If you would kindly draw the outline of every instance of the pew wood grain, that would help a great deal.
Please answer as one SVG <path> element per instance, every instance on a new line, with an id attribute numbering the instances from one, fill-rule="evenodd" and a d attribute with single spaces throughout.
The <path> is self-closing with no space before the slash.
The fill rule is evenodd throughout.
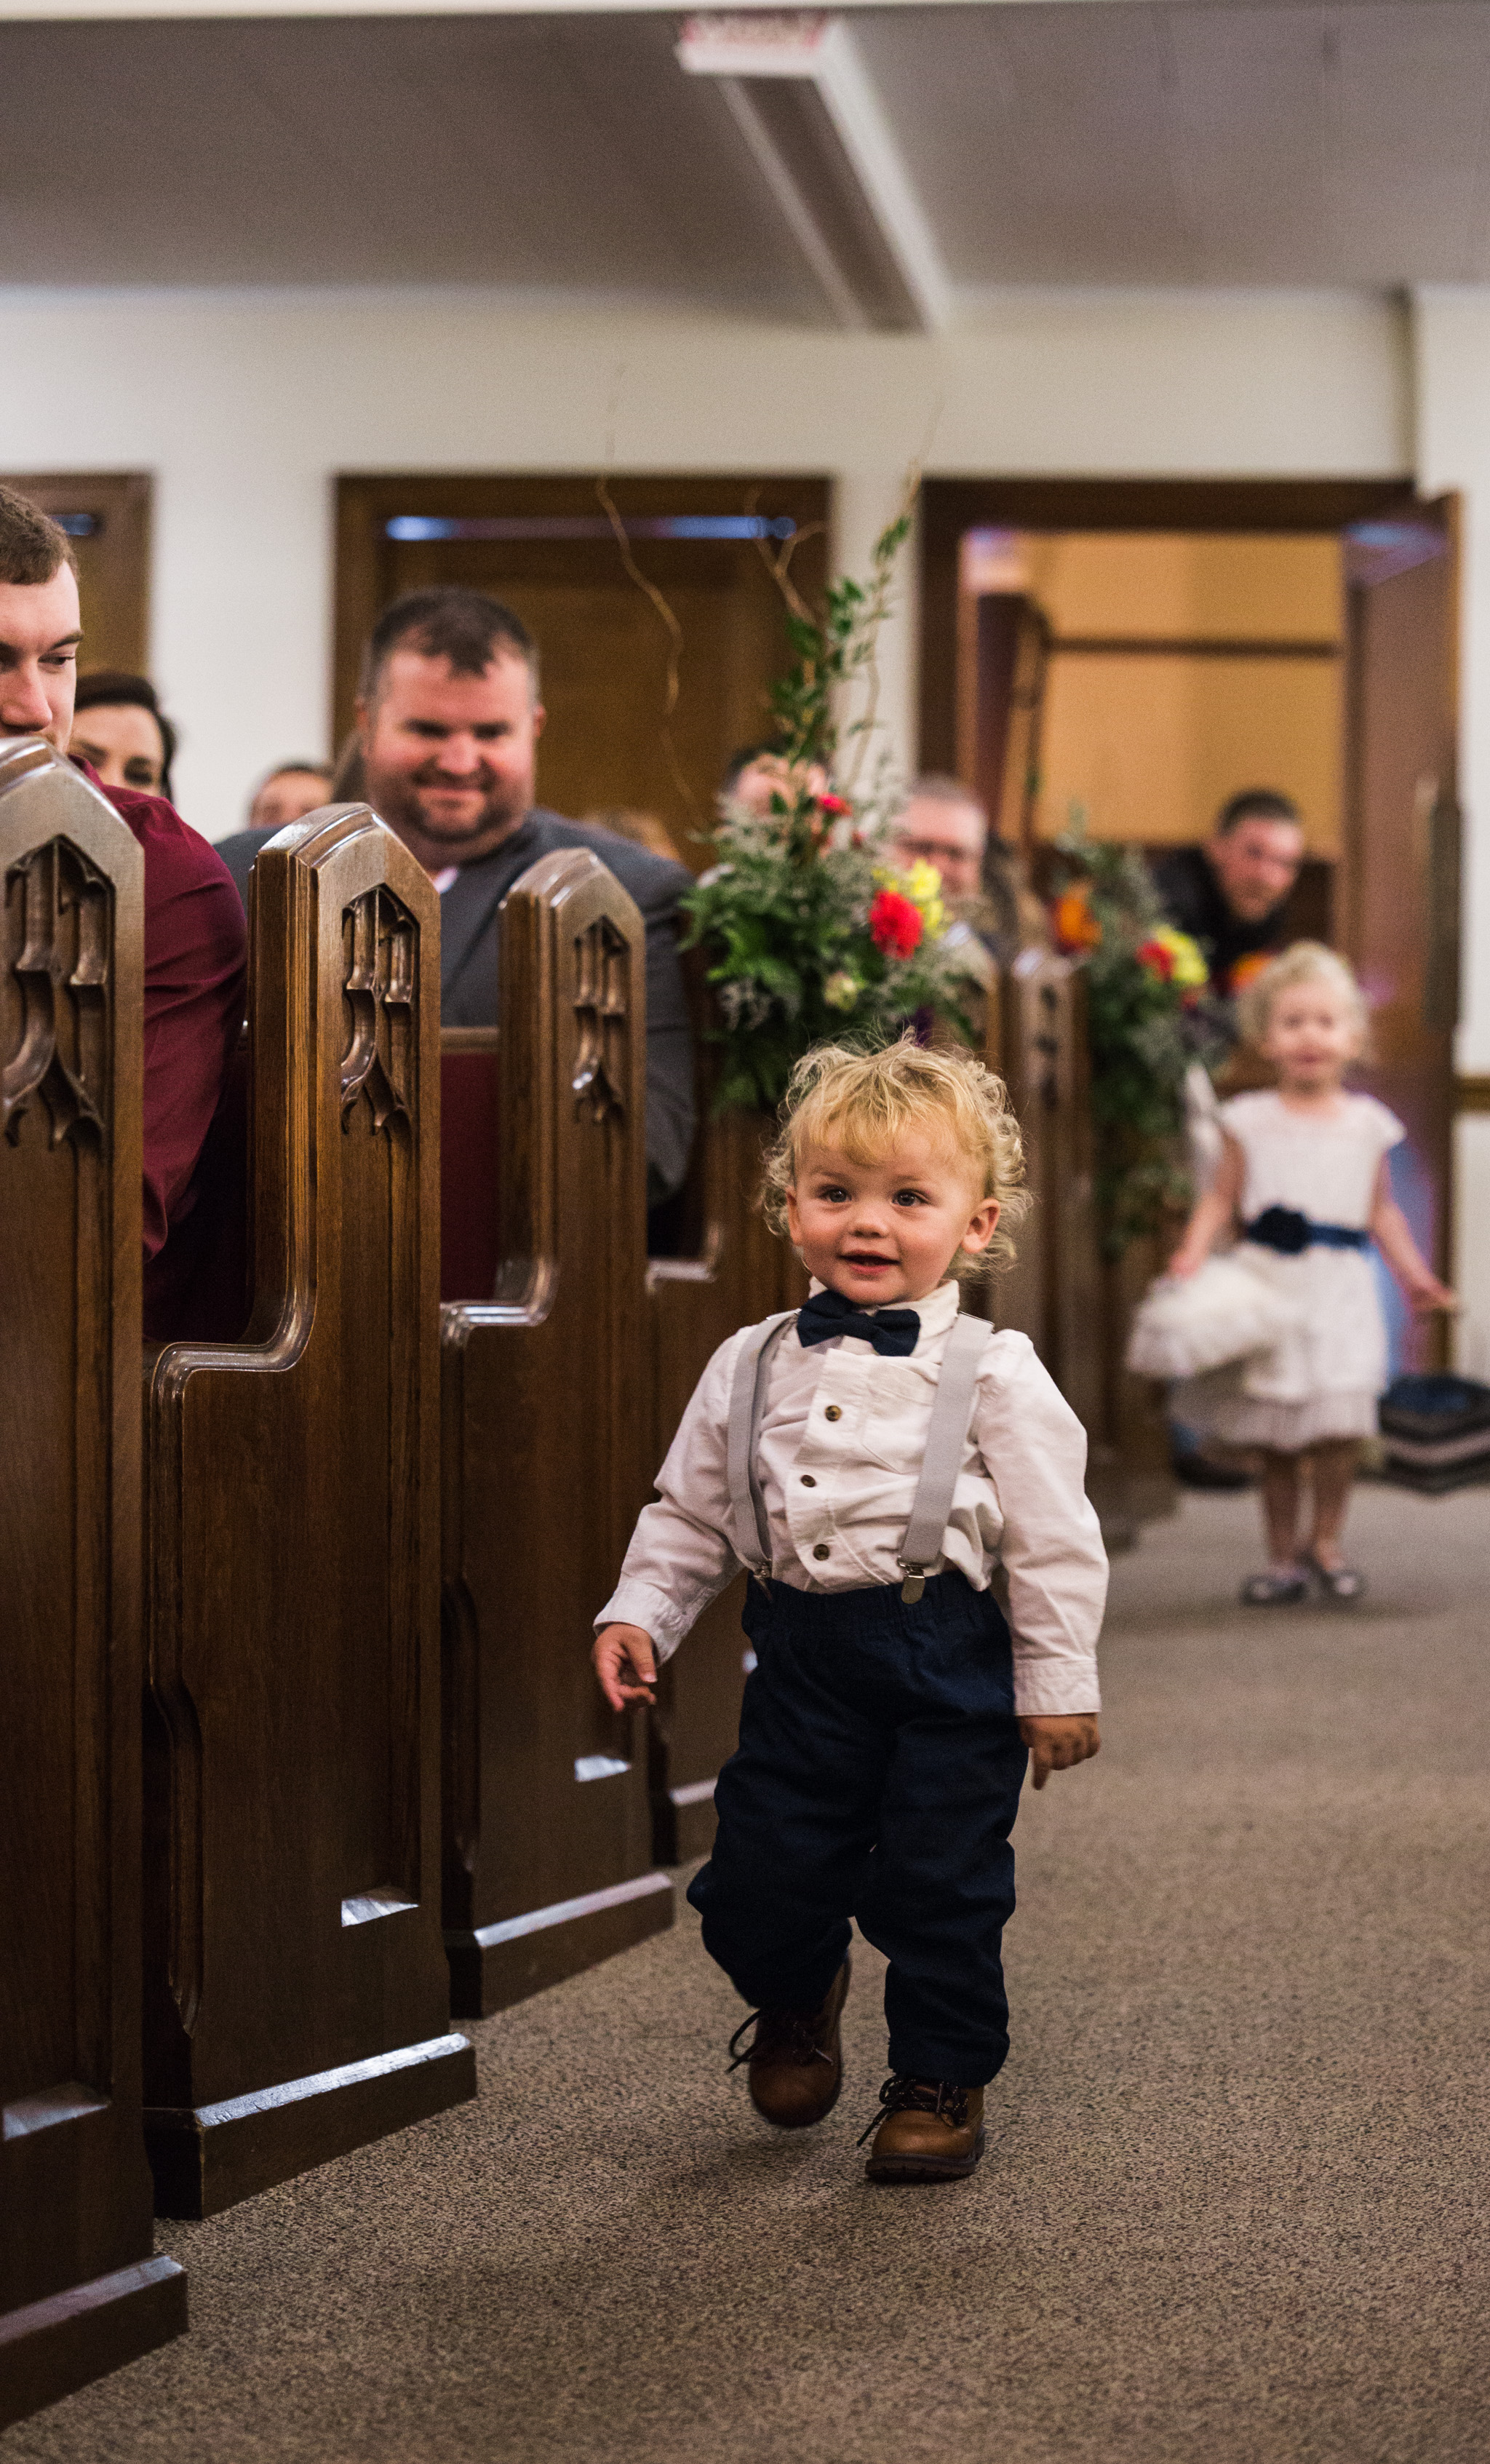
<path id="1" fill-rule="evenodd" d="M 138 1375 L 141 1334 L 143 857 L 130 831 L 70 764 L 40 739 L 16 739 L 0 754 L 0 1601 L 7 1693 L 0 1754 L 0 2424 L 11 2422 L 178 2334 L 186 2324 L 186 2277 L 174 2260 L 153 2257 L 150 2184 L 142 2136 L 140 2041 L 140 1448 Z"/>
<path id="2" fill-rule="evenodd" d="M 709 1044 L 701 1036 L 700 1124 L 686 1199 L 690 1254 L 649 1261 L 647 1278 L 655 1413 L 651 1470 L 659 1469 L 691 1393 L 714 1351 L 739 1327 L 801 1303 L 809 1283 L 793 1250 L 767 1228 L 758 1207 L 764 1150 L 776 1125 L 769 1117 L 739 1111 L 712 1114 Z M 737 1742 L 740 1705 L 750 1661 L 741 1624 L 746 1577 L 739 1576 L 712 1603 L 662 1673 L 652 1726 L 653 1850 L 660 1863 L 681 1863 L 707 1853 L 713 1839 L 713 1781 Z"/>
<path id="3" fill-rule="evenodd" d="M 241 1343 L 169 1343 L 147 1363 L 146 2134 L 162 2212 L 203 2215 L 475 2092 L 472 2048 L 451 2029 L 439 1908 L 438 900 L 424 871 L 365 806 L 329 807 L 270 840 L 255 862 L 250 903 L 251 1317 Z"/>
<path id="4" fill-rule="evenodd" d="M 446 1935 L 455 2013 L 473 2016 L 510 2004 L 672 1923 L 671 1883 L 651 1868 L 645 1720 L 609 1713 L 589 1663 L 595 1614 L 612 1589 L 635 1514 L 646 1495 L 652 1417 L 645 1320 L 645 955 L 641 919 L 626 894 L 587 849 L 548 856 L 520 877 L 504 901 L 498 1029 L 488 1081 L 498 1113 L 495 1243 L 468 1223 L 461 1252 L 483 1276 L 491 1247 L 499 1263 L 490 1293 L 447 1299 L 442 1310 L 442 1393 Z M 480 1057 L 468 1037 L 447 1048 L 470 1063 Z M 491 1151 L 486 1133 L 472 1127 L 473 1152 Z"/>

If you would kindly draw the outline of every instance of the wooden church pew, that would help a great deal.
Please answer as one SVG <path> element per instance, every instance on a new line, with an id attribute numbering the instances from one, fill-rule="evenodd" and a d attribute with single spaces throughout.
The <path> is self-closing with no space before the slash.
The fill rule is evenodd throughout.
<path id="1" fill-rule="evenodd" d="M 716 1347 L 739 1327 L 798 1304 L 807 1296 L 807 1279 L 791 1249 L 768 1230 L 758 1208 L 765 1143 L 775 1125 L 762 1115 L 712 1112 L 713 1057 L 707 1031 L 712 1018 L 698 972 L 690 978 L 699 1068 L 698 1130 L 688 1181 L 676 1206 L 679 1255 L 650 1259 L 647 1279 L 654 1409 L 648 1477 L 661 1465 L 693 1388 Z M 653 1724 L 653 1837 L 658 1862 L 683 1862 L 706 1853 L 713 1840 L 713 1781 L 736 1744 L 740 1703 L 750 1658 L 740 1623 L 746 1579 L 741 1575 L 712 1603 L 661 1674 Z"/>
<path id="2" fill-rule="evenodd" d="M 645 1314 L 645 958 L 642 922 L 631 901 L 588 849 L 544 857 L 516 882 L 504 902 L 498 1030 L 447 1034 L 444 1071 L 451 1120 L 444 1175 L 446 1273 L 483 1288 L 444 1294 L 442 1342 L 446 1935 L 455 2012 L 471 2016 L 508 2005 L 672 1923 L 672 1887 L 651 1865 L 646 1719 L 608 1712 L 589 1664 L 594 1615 L 612 1587 L 650 1474 L 651 1397 Z"/>
<path id="3" fill-rule="evenodd" d="M 257 857 L 251 894 L 251 1315 L 241 1342 L 169 1342 L 147 1361 L 145 2133 L 162 2212 L 204 2214 L 474 2093 L 473 2053 L 452 2031 L 439 1911 L 438 1501 L 438 901 L 425 872 L 365 806 L 331 807 L 277 835 Z"/>
<path id="4" fill-rule="evenodd" d="M 1005 1077 L 1023 1133 L 1028 1181 L 1036 1203 L 1019 1238 L 1017 1264 L 995 1281 L 975 1306 L 989 1309 L 997 1323 L 1025 1331 L 1089 1434 L 1088 1485 L 1110 1546 L 1130 1544 L 1140 1523 L 1171 1511 L 1175 1494 L 1162 1409 L 1151 1387 L 1125 1372 L 1121 1355 L 1132 1307 L 1159 1262 L 1157 1243 L 1136 1243 L 1119 1263 L 1103 1258 L 1095 1208 L 1093 1138 L 1083 975 L 1070 959 L 1032 947 L 1002 971 L 990 1009 L 985 1058 Z"/>
<path id="5" fill-rule="evenodd" d="M 0 755 L 0 1617 L 4 1628 L 6 1699 L 0 1747 L 0 2426 L 171 2338 L 186 2325 L 186 2277 L 173 2259 L 152 2256 L 151 2189 L 142 2127 L 140 2041 L 140 1423 L 142 856 L 129 830 L 71 765 L 39 739 L 13 739 Z"/>

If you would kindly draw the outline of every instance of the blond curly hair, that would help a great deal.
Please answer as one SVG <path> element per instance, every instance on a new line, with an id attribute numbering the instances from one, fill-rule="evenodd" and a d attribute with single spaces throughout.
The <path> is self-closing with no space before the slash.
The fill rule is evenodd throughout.
<path id="1" fill-rule="evenodd" d="M 1003 1082 L 970 1053 L 923 1047 L 909 1032 L 891 1045 L 870 1051 L 834 1045 L 817 1045 L 795 1066 L 780 1111 L 778 1133 L 767 1153 L 761 1204 L 767 1222 L 778 1235 L 788 1236 L 786 1193 L 796 1180 L 799 1155 L 807 1145 L 839 1145 L 855 1162 L 872 1162 L 909 1129 L 940 1136 L 950 1150 L 968 1164 L 981 1196 L 998 1199 L 1000 1223 L 987 1249 L 973 1257 L 957 1251 L 951 1272 L 967 1281 L 1012 1263 L 1016 1252 L 1010 1234 L 1033 1202 L 1024 1183 L 1023 1142 Z"/>
<path id="2" fill-rule="evenodd" d="M 1267 1033 L 1272 1007 L 1281 995 L 1305 982 L 1325 981 L 1339 992 L 1353 1015 L 1364 1051 L 1369 1032 L 1369 1013 L 1366 998 L 1349 964 L 1337 953 L 1319 941 L 1302 940 L 1292 944 L 1265 967 L 1245 987 L 1238 1002 L 1238 1021 L 1247 1042 L 1260 1048 Z"/>

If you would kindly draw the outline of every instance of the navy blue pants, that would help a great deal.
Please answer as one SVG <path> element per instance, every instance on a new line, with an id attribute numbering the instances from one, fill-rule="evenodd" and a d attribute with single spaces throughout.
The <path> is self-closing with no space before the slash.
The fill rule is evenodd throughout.
<path id="1" fill-rule="evenodd" d="M 997 2073 L 1009 2049 L 1000 1933 L 1016 1903 L 1011 1838 L 1027 1759 L 1014 1715 L 1010 1632 L 997 1603 L 952 1570 L 930 1581 L 919 1603 L 903 1604 L 898 1584 L 821 1595 L 751 1582 L 744 1622 L 758 1663 L 745 1685 L 738 1749 L 722 1770 L 714 1795 L 719 1825 L 712 1858 L 689 1887 L 708 1949 L 748 2003 L 810 2010 L 822 2002 L 850 1943 L 849 1916 L 890 1962 L 886 1991 L 890 2069 L 975 2087 Z"/>

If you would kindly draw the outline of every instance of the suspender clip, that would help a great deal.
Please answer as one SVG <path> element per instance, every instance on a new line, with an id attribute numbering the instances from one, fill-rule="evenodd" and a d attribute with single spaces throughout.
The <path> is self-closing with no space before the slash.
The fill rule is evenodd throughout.
<path id="1" fill-rule="evenodd" d="M 920 1600 L 925 1591 L 925 1565 L 909 1565 L 903 1558 L 897 1560 L 905 1578 L 901 1588 L 901 1597 L 903 1604 L 910 1605 Z"/>

